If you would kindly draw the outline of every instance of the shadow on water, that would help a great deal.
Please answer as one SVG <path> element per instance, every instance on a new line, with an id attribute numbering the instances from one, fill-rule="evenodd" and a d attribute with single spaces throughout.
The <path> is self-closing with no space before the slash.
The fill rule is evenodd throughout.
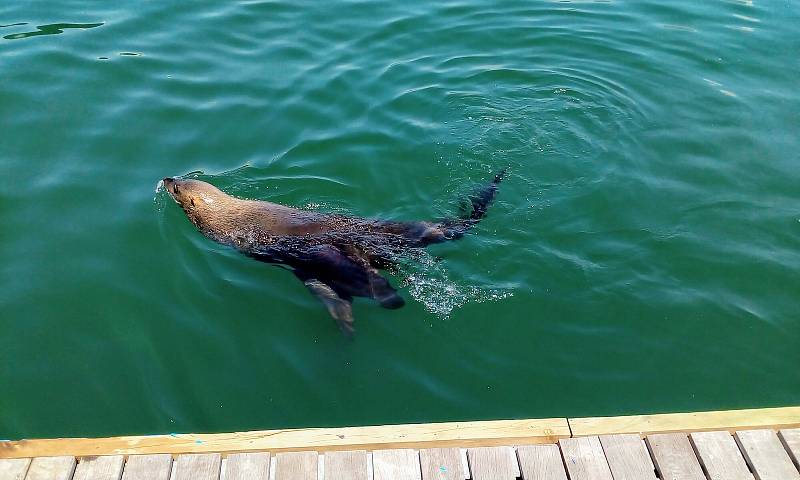
<path id="1" fill-rule="evenodd" d="M 4 39 L 13 40 L 26 38 L 43 35 L 51 35 L 63 33 L 65 29 L 86 29 L 98 27 L 105 23 L 86 23 L 82 24 L 60 23 L 37 26 L 35 31 L 16 33 L 3 36 Z M 10 26 L 24 25 L 27 23 L 15 23 L 17 24 L 5 25 L 3 27 Z"/>

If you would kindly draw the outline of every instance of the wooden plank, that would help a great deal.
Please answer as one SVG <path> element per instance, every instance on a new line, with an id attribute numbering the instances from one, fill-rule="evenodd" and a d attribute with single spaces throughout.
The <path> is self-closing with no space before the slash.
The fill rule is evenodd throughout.
<path id="1" fill-rule="evenodd" d="M 129 456 L 124 468 L 122 480 L 169 480 L 172 469 L 172 456 L 168 454 L 156 454 L 154 455 L 135 455 Z"/>
<path id="2" fill-rule="evenodd" d="M 646 439 L 656 467 L 662 479 L 677 480 L 707 480 L 686 434 L 676 433 L 668 434 L 657 434 L 649 435 Z"/>
<path id="3" fill-rule="evenodd" d="M 467 454 L 472 480 L 514 480 L 520 475 L 518 462 L 513 448 L 509 447 L 481 447 L 467 449 Z"/>
<path id="4" fill-rule="evenodd" d="M 294 452 L 292 453 L 280 453 L 276 455 L 275 478 L 271 480 L 318 480 L 318 452 Z"/>
<path id="5" fill-rule="evenodd" d="M 0 480 L 23 480 L 27 472 L 31 462 L 31 459 L 25 458 L 19 459 L 8 459 L 0 460 Z"/>
<path id="6" fill-rule="evenodd" d="M 0 441 L 0 458 L 28 458 L 58 455 L 90 456 L 120 454 L 125 455 L 163 453 L 223 453 L 257 451 L 283 452 L 290 451 L 314 451 L 375 450 L 384 449 L 489 446 L 551 443 L 571 435 L 566 418 L 546 419 L 507 420 L 332 428 L 291 429 L 213 434 L 180 434 L 118 437 L 99 439 L 85 438 Z"/>
<path id="7" fill-rule="evenodd" d="M 324 455 L 324 474 L 325 480 L 368 480 L 368 456 L 366 451 L 362 450 L 357 451 L 335 452 L 329 452 Z"/>
<path id="8" fill-rule="evenodd" d="M 26 480 L 71 480 L 76 466 L 76 461 L 75 457 L 69 456 L 61 456 L 59 457 L 42 457 L 33 459 L 27 473 Z"/>
<path id="9" fill-rule="evenodd" d="M 424 449 L 419 452 L 422 480 L 465 480 L 464 470 L 462 464 L 461 453 L 458 448 L 445 448 L 443 449 Z"/>
<path id="10" fill-rule="evenodd" d="M 726 430 L 730 431 L 755 428 L 791 428 L 800 427 L 800 407 L 773 408 L 665 414 L 612 417 L 568 418 L 573 436 L 582 436 L 627 433 L 636 433 L 640 434 Z"/>
<path id="11" fill-rule="evenodd" d="M 522 446 L 517 449 L 517 454 L 523 480 L 568 480 L 559 448 L 555 445 L 537 445 L 535 446 Z"/>
<path id="12" fill-rule="evenodd" d="M 175 480 L 219 480 L 221 465 L 221 458 L 220 454 L 184 454 L 177 457 L 174 465 L 175 471 Z"/>
<path id="13" fill-rule="evenodd" d="M 735 438 L 748 464 L 752 469 L 757 480 L 800 480 L 800 474 L 793 464 L 787 452 L 783 447 L 776 433 L 771 430 L 751 430 L 736 432 Z"/>
<path id="14" fill-rule="evenodd" d="M 600 441 L 614 480 L 656 480 L 655 468 L 646 446 L 640 436 L 635 434 L 620 434 L 616 435 L 605 435 L 600 437 Z"/>
<path id="15" fill-rule="evenodd" d="M 381 450 L 373 451 L 373 476 L 374 480 L 421 480 L 421 474 L 419 456 L 415 450 L 405 449 L 394 449 L 390 450 Z"/>
<path id="16" fill-rule="evenodd" d="M 695 432 L 690 435 L 691 442 L 707 475 L 710 480 L 754 480 L 753 476 L 750 472 L 731 434 L 726 431 L 717 431 L 715 432 Z"/>
<path id="17" fill-rule="evenodd" d="M 270 465 L 270 453 L 241 453 L 239 454 L 233 454 L 226 457 L 226 469 L 225 480 L 268 480 Z"/>
<path id="18" fill-rule="evenodd" d="M 102 456 L 100 457 L 83 457 L 78 464 L 74 474 L 74 480 L 120 480 L 124 463 L 124 457 L 120 456 Z"/>
<path id="19" fill-rule="evenodd" d="M 559 440 L 559 442 L 563 456 L 570 479 L 575 480 L 613 480 L 611 471 L 603 451 L 602 446 L 597 436 L 585 437 Z"/>
<path id="20" fill-rule="evenodd" d="M 783 429 L 779 434 L 782 442 L 797 468 L 800 469 L 800 429 Z"/>

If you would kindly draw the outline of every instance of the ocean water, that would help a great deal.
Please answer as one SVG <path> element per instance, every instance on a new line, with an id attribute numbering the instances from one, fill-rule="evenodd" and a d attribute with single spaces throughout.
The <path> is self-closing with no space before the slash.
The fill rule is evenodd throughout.
<path id="1" fill-rule="evenodd" d="M 561 416 L 587 416 L 800 404 L 800 34 L 800 3 L 787 1 L 570 1 L 318 2 L 295 1 L 167 2 L 39 1 L 0 4 L 0 438 L 138 434 Z M 428 219 L 454 215 L 470 191 L 506 165 L 510 171 L 487 218 L 465 238 L 416 255 L 391 277 L 408 304 L 393 312 L 365 300 L 355 302 L 356 338 L 347 341 L 320 305 L 289 272 L 250 260 L 201 236 L 158 186 L 162 176 L 200 177 L 235 195 L 321 211 L 395 219 Z"/>

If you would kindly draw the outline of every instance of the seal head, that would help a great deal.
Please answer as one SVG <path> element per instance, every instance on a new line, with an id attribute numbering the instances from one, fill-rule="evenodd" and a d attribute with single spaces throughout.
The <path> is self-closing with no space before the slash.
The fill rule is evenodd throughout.
<path id="1" fill-rule="evenodd" d="M 219 210 L 222 203 L 230 196 L 209 183 L 192 179 L 182 179 L 171 177 L 167 177 L 162 180 L 165 188 L 170 195 L 183 209 L 191 218 L 192 214 L 197 217 L 211 213 L 210 210 Z"/>

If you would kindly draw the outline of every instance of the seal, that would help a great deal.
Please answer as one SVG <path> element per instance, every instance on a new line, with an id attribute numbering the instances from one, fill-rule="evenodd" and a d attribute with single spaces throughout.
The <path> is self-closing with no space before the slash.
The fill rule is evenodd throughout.
<path id="1" fill-rule="evenodd" d="M 489 184 L 477 190 L 470 196 L 471 210 L 456 218 L 434 221 L 391 221 L 308 211 L 266 201 L 242 199 L 229 195 L 209 183 L 195 179 L 163 178 L 163 186 L 199 231 L 209 239 L 231 247 L 256 260 L 288 267 L 324 305 L 346 335 L 353 335 L 352 301 L 355 296 L 375 299 L 384 308 L 395 309 L 404 306 L 404 300 L 379 270 L 390 268 L 398 257 L 409 250 L 460 238 L 484 217 L 505 174 L 505 169 L 495 175 Z"/>

